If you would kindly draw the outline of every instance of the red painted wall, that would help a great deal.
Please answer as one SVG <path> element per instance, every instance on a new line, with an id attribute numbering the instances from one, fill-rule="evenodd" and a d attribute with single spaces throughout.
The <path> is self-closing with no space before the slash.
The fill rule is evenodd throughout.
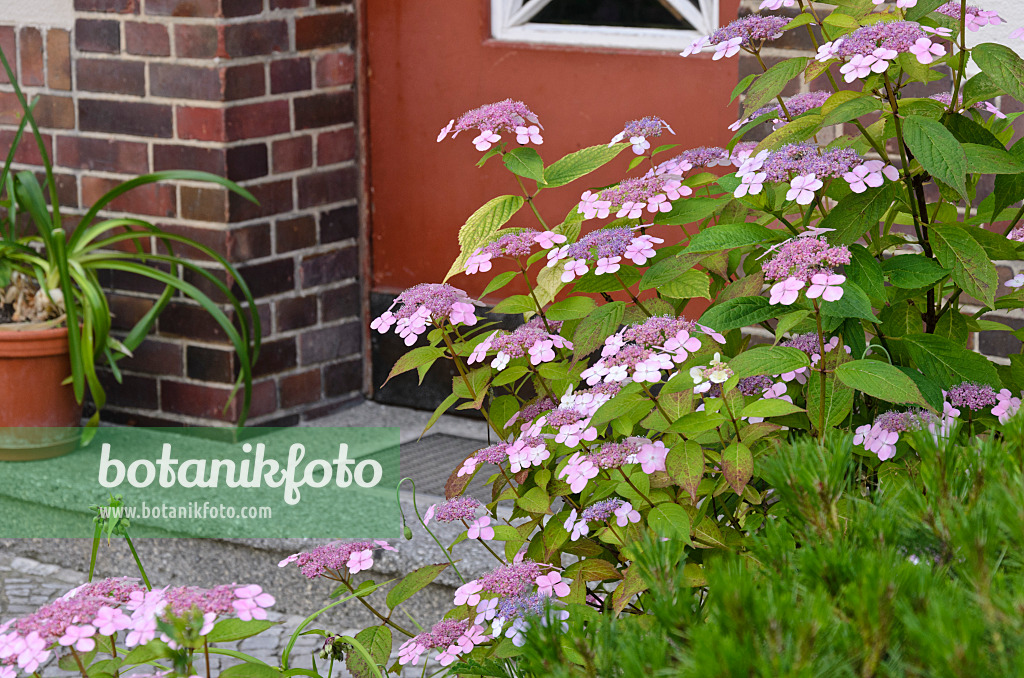
<path id="1" fill-rule="evenodd" d="M 481 154 L 471 145 L 472 132 L 436 144 L 438 130 L 468 109 L 510 97 L 526 102 L 544 124 L 544 144 L 537 148 L 547 164 L 578 148 L 609 141 L 626 120 L 656 114 L 671 123 L 678 136 L 665 135 L 657 141 L 682 144 L 680 150 L 703 145 L 723 145 L 732 136 L 726 126 L 737 118 L 736 106 L 728 106 L 729 95 L 737 80 L 737 60 L 712 61 L 710 53 L 684 59 L 675 52 L 652 52 L 536 46 L 490 40 L 488 0 L 371 0 L 366 3 L 369 110 L 370 236 L 372 255 L 372 286 L 375 291 L 396 292 L 420 282 L 440 282 L 458 253 L 457 232 L 466 218 L 488 199 L 506 193 L 518 193 L 518 186 L 497 158 L 480 170 L 475 165 Z M 541 193 L 537 200 L 542 214 L 553 216 L 548 225 L 556 225 L 587 186 L 612 184 L 624 176 L 629 150 L 603 170 L 563 188 Z M 475 295 L 491 276 L 459 276 L 449 281 Z M 739 0 L 721 0 L 722 24 L 736 18 Z M 524 207 L 508 225 L 538 227 L 530 211 Z"/>

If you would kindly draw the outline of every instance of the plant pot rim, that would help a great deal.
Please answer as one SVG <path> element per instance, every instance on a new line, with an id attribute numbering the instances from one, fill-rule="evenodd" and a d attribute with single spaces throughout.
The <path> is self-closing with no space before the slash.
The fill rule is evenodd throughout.
<path id="1" fill-rule="evenodd" d="M 68 354 L 68 331 L 66 326 L 41 329 L 34 329 L 4 330 L 5 324 L 0 324 L 0 358 L 21 358 Z"/>

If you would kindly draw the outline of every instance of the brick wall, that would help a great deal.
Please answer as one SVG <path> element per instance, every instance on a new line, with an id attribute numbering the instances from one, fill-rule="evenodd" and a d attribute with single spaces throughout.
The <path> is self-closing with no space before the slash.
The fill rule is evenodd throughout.
<path id="1" fill-rule="evenodd" d="M 261 201 L 257 207 L 215 186 L 185 183 L 154 185 L 128 194 L 111 205 L 119 212 L 139 214 L 161 226 L 212 247 L 238 265 L 257 299 L 265 334 L 249 423 L 290 423 L 321 414 L 359 396 L 363 386 L 360 259 L 355 74 L 356 19 L 352 2 L 343 0 L 74 0 L 76 19 L 73 31 L 25 26 L 0 26 L 0 47 L 16 61 L 21 84 L 40 99 L 36 111 L 60 181 L 60 200 L 72 211 L 82 209 L 115 184 L 135 174 L 164 169 L 202 169 L 240 182 Z M 158 330 L 124 366 L 124 384 L 110 386 L 104 420 L 139 424 L 202 423 L 235 418 L 236 410 L 221 414 L 238 368 L 232 350 L 214 322 L 196 305 L 176 300 L 159 320 Z M 138 277 L 114 276 L 107 280 L 115 326 L 124 329 L 150 307 L 158 289 Z M 10 86 L 0 85 L 0 140 L 9 140 L 19 114 Z M 16 159 L 23 164 L 39 162 L 33 146 L 23 145 Z"/>
<path id="2" fill-rule="evenodd" d="M 797 29 L 786 33 L 785 37 L 769 44 L 762 52 L 762 58 L 768 68 L 787 58 L 798 56 L 814 56 L 816 49 L 806 29 Z M 1007 356 L 1021 352 L 1022 343 L 1009 332 L 990 331 L 981 335 L 971 334 L 968 347 L 980 352 L 1001 363 L 1008 363 Z M 904 89 L 904 97 L 923 96 L 952 90 L 952 78 L 947 77 L 924 86 L 916 84 Z M 785 98 L 799 93 L 832 88 L 825 75 L 809 83 L 800 78 L 794 80 L 782 94 Z M 996 262 L 1000 287 L 996 296 L 1012 291 L 1002 285 L 1017 273 L 1024 272 L 1024 262 Z M 1015 329 L 1024 328 L 1024 310 L 1009 310 L 986 314 L 984 318 L 1003 323 Z M 739 78 L 763 71 L 756 58 L 740 51 Z M 823 131 L 817 137 L 824 144 L 842 134 L 859 134 L 854 125 L 840 125 Z M 1006 113 L 1023 110 L 1021 104 L 1007 97 L 1001 97 L 994 102 Z M 738 16 L 756 13 L 761 0 L 742 0 Z M 974 314 L 981 307 L 979 302 L 965 295 L 960 309 L 966 314 Z M 746 138 L 753 140 L 764 138 L 772 129 L 767 123 L 752 131 Z M 978 191 L 979 198 L 984 198 L 993 188 L 992 178 L 983 179 Z M 1024 134 L 1024 115 L 1015 123 L 1018 139 Z M 845 85 L 839 75 L 837 67 L 832 67 L 833 75 L 841 86 Z M 819 5 L 822 20 L 830 9 Z M 815 38 L 822 43 L 820 29 L 815 27 Z M 891 142 L 891 155 L 898 157 L 896 146 Z M 992 228 L 1001 233 L 1006 226 L 1002 224 Z M 789 10 L 789 14 L 795 16 L 795 10 Z"/>

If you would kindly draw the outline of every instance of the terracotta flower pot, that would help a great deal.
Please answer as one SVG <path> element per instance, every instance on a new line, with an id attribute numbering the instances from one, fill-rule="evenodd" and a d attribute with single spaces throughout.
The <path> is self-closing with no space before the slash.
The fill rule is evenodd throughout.
<path id="1" fill-rule="evenodd" d="M 26 461 L 65 455 L 78 445 L 82 407 L 75 399 L 72 386 L 61 384 L 70 374 L 69 348 L 66 327 L 37 330 L 0 330 L 0 461 Z"/>

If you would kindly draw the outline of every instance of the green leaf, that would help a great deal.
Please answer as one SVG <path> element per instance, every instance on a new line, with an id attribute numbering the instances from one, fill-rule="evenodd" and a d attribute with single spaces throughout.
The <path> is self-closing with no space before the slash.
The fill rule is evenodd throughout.
<path id="1" fill-rule="evenodd" d="M 1017 243 L 1011 241 L 1001 233 L 989 231 L 983 226 L 977 226 L 966 224 L 962 224 L 954 222 L 943 226 L 960 229 L 979 243 L 985 251 L 990 260 L 1016 260 L 1020 258 L 1017 248 Z"/>
<path id="2" fill-rule="evenodd" d="M 702 298 L 711 299 L 710 288 L 710 278 L 707 273 L 699 270 L 691 269 L 670 281 L 662 285 L 658 289 L 662 296 L 674 299 L 681 299 Z"/>
<path id="3" fill-rule="evenodd" d="M 459 397 L 453 393 L 446 397 L 444 401 L 436 408 L 425 426 L 421 435 L 431 428 L 446 411 L 459 400 Z"/>
<path id="4" fill-rule="evenodd" d="M 779 311 L 779 307 L 770 305 L 767 298 L 756 296 L 749 296 L 730 299 L 721 303 L 712 305 L 701 317 L 700 322 L 718 331 L 723 332 L 759 323 L 774 318 Z"/>
<path id="5" fill-rule="evenodd" d="M 757 79 L 749 90 L 743 103 L 744 116 L 749 116 L 751 112 L 756 111 L 777 98 L 791 81 L 802 73 L 809 59 L 805 57 L 785 59 L 773 66 Z"/>
<path id="6" fill-rule="evenodd" d="M 449 270 L 444 279 L 446 281 L 454 275 L 461 272 L 465 269 L 467 259 L 476 249 L 484 247 L 494 239 L 500 229 L 524 204 L 524 198 L 520 196 L 505 195 L 494 198 L 486 203 L 470 216 L 460 230 L 458 236 L 460 247 L 460 254 Z"/>
<path id="7" fill-rule="evenodd" d="M 918 0 L 917 5 L 906 10 L 906 19 L 909 21 L 917 21 L 927 15 L 946 2 L 946 0 Z"/>
<path id="8" fill-rule="evenodd" d="M 908 254 L 895 256 L 888 259 L 882 264 L 882 269 L 892 285 L 902 289 L 917 289 L 933 285 L 948 273 L 932 259 L 920 254 Z"/>
<path id="9" fill-rule="evenodd" d="M 985 43 L 974 47 L 971 51 L 971 57 L 993 84 L 1019 101 L 1024 102 L 1024 61 L 1013 50 L 1006 46 L 993 43 Z"/>
<path id="10" fill-rule="evenodd" d="M 947 338 L 926 334 L 913 334 L 902 338 L 910 354 L 918 368 L 926 375 L 946 389 L 966 381 L 974 381 L 992 386 L 998 389 L 1001 385 L 995 366 L 985 357 L 951 341 Z"/>
<path id="11" fill-rule="evenodd" d="M 766 418 L 791 414 L 804 411 L 804 409 L 797 406 L 792 403 L 781 399 L 774 398 L 770 399 L 763 399 L 755 401 L 745 406 L 741 412 L 740 417 L 755 417 Z"/>
<path id="12" fill-rule="evenodd" d="M 889 209 L 895 197 L 897 184 L 888 183 L 880 188 L 870 188 L 860 194 L 852 193 L 840 201 L 818 225 L 821 228 L 834 229 L 824 235 L 828 241 L 835 244 L 850 245 L 861 239 L 866 231 L 872 228 L 876 228 Z"/>
<path id="13" fill-rule="evenodd" d="M 978 73 L 966 82 L 964 86 L 964 106 L 969 108 L 978 102 L 996 97 L 1004 94 L 1003 90 L 996 85 L 989 76 L 984 73 Z"/>
<path id="14" fill-rule="evenodd" d="M 826 430 L 837 426 L 847 418 L 852 408 L 854 397 L 854 391 L 839 380 L 834 373 L 827 373 L 825 378 L 824 391 L 823 395 L 820 374 L 813 374 L 808 377 L 807 408 L 808 417 L 816 430 L 818 426 L 823 400 L 825 411 L 824 426 Z"/>
<path id="15" fill-rule="evenodd" d="M 967 157 L 967 166 L 968 172 L 977 174 L 1014 175 L 1024 172 L 1024 163 L 1019 160 L 1004 149 L 972 143 L 963 143 L 963 147 Z"/>
<path id="16" fill-rule="evenodd" d="M 1004 150 L 1004 146 L 991 131 L 963 115 L 956 113 L 946 113 L 942 119 L 943 124 L 947 127 L 957 140 L 965 144 L 978 144 Z M 968 163 L 970 167 L 970 158 L 968 154 Z"/>
<path id="17" fill-rule="evenodd" d="M 775 131 L 757 145 L 753 152 L 755 155 L 763 150 L 774 150 L 786 144 L 804 141 L 815 133 L 821 126 L 822 116 L 813 114 L 806 114 L 799 117 Z"/>
<path id="18" fill-rule="evenodd" d="M 780 233 L 759 225 L 751 223 L 739 223 L 735 224 L 722 224 L 708 228 L 694 235 L 687 247 L 683 250 L 683 254 L 698 252 L 713 252 L 766 242 L 777 239 Z"/>
<path id="19" fill-rule="evenodd" d="M 729 485 L 737 495 L 742 495 L 744 488 L 753 476 L 753 458 L 749 449 L 743 443 L 732 443 L 722 454 L 722 469 L 723 475 Z"/>
<path id="20" fill-rule="evenodd" d="M 791 30 L 814 22 L 814 17 L 808 13 L 799 14 L 782 29 L 785 30 Z"/>
<path id="21" fill-rule="evenodd" d="M 993 264 L 982 246 L 962 229 L 950 226 L 932 225 L 928 227 L 931 244 L 936 258 L 943 267 L 950 269 L 953 280 L 968 294 L 983 301 L 992 309 L 995 305 L 994 297 L 998 284 L 998 274 Z"/>
<path id="22" fill-rule="evenodd" d="M 824 115 L 821 123 L 823 127 L 827 127 L 851 121 L 867 114 L 880 110 L 881 106 L 877 99 L 867 96 L 861 96 L 842 103 Z"/>
<path id="23" fill-rule="evenodd" d="M 1024 175 L 997 175 L 995 179 L 993 214 L 998 215 L 1007 207 L 1024 199 Z M 1018 140 L 1010 149 L 1010 153 L 1019 161 L 1024 161 L 1024 140 Z"/>
<path id="24" fill-rule="evenodd" d="M 671 478 L 685 491 L 690 495 L 692 502 L 697 503 L 697 491 L 704 474 L 704 452 L 698 444 L 692 441 L 683 441 L 671 448 L 666 457 L 666 469 Z"/>
<path id="25" fill-rule="evenodd" d="M 693 268 L 703 257 L 704 253 L 694 253 L 685 255 L 678 254 L 665 258 L 647 269 L 640 280 L 639 287 L 640 291 L 659 287 L 675 279 Z"/>
<path id="26" fill-rule="evenodd" d="M 734 373 L 737 378 L 743 378 L 760 375 L 775 375 L 793 371 L 810 366 L 810 360 L 806 353 L 794 347 L 770 346 L 764 345 L 754 347 L 740 354 L 728 361 L 729 367 Z"/>
<path id="27" fill-rule="evenodd" d="M 425 366 L 428 366 L 444 355 L 445 351 L 440 348 L 425 346 L 413 349 L 400 357 L 391 370 L 385 383 L 394 377 L 405 372 Z"/>
<path id="28" fill-rule="evenodd" d="M 864 291 L 870 299 L 877 300 L 882 302 L 886 300 L 882 266 L 863 245 L 854 244 L 849 247 L 851 254 L 851 263 L 845 267 L 845 271 L 850 280 Z"/>
<path id="29" fill-rule="evenodd" d="M 520 314 L 536 312 L 536 306 L 532 298 L 528 295 L 513 295 L 503 300 L 493 307 L 492 312 L 498 314 Z"/>
<path id="30" fill-rule="evenodd" d="M 564 185 L 576 180 L 598 169 L 619 155 L 630 144 L 618 143 L 610 146 L 602 144 L 585 148 L 570 154 L 554 162 L 544 170 L 543 178 L 547 187 L 556 187 Z"/>
<path id="31" fill-rule="evenodd" d="M 625 304 L 622 300 L 602 305 L 580 322 L 573 335 L 573 358 L 577 361 L 591 353 L 603 345 L 605 339 L 617 330 L 622 319 L 625 309 Z"/>
<path id="32" fill-rule="evenodd" d="M 275 626 L 273 622 L 262 620 L 243 621 L 239 619 L 224 619 L 217 623 L 206 637 L 208 643 L 230 642 L 245 639 L 259 634 Z"/>
<path id="33" fill-rule="evenodd" d="M 596 302 L 592 299 L 588 297 L 578 297 L 570 297 L 554 304 L 546 310 L 545 314 L 548 319 L 554 321 L 562 321 L 587 317 L 590 314 L 597 308 Z"/>
<path id="34" fill-rule="evenodd" d="M 219 674 L 220 678 L 281 678 L 282 674 L 281 670 L 265 664 L 243 663 L 221 670 Z"/>
<path id="35" fill-rule="evenodd" d="M 954 136 L 941 123 L 920 115 L 908 115 L 903 122 L 904 137 L 907 145 L 925 170 L 935 178 L 954 188 L 964 200 L 969 202 L 966 185 L 967 161 L 964 149 Z"/>
<path id="36" fill-rule="evenodd" d="M 354 640 L 365 650 L 373 664 L 372 668 L 366 657 L 360 651 L 349 652 L 346 659 L 346 667 L 353 678 L 368 678 L 382 675 L 377 665 L 385 665 L 391 653 L 393 640 L 391 628 L 384 624 L 362 630 L 354 636 Z"/>
<path id="37" fill-rule="evenodd" d="M 430 584 L 449 566 L 448 562 L 421 567 L 410 573 L 393 587 L 387 594 L 386 603 L 389 609 L 393 609 Z"/>
<path id="38" fill-rule="evenodd" d="M 841 318 L 856 318 L 866 320 L 870 322 L 879 322 L 873 311 L 871 301 L 863 290 L 850 280 L 842 285 L 844 295 L 836 301 L 821 301 L 819 306 L 823 315 Z"/>
<path id="39" fill-rule="evenodd" d="M 539 185 L 544 183 L 544 164 L 539 154 L 534 148 L 524 146 L 509 151 L 503 157 L 503 161 L 507 169 L 514 174 L 536 181 Z"/>
<path id="40" fill-rule="evenodd" d="M 648 525 L 654 532 L 660 536 L 672 539 L 680 539 L 689 544 L 691 527 L 690 518 L 686 510 L 677 504 L 671 503 L 662 503 L 651 508 L 647 518 Z"/>
<path id="41" fill-rule="evenodd" d="M 749 87 L 752 82 L 762 74 L 757 73 L 751 73 L 739 81 L 739 82 L 734 88 L 731 94 L 730 100 L 730 104 Z"/>
<path id="42" fill-rule="evenodd" d="M 836 367 L 835 375 L 844 384 L 853 389 L 861 391 L 871 397 L 894 403 L 916 404 L 927 407 L 926 401 L 915 383 L 897 368 L 887 363 L 873 360 L 855 360 Z"/>
<path id="43" fill-rule="evenodd" d="M 509 283 L 516 277 L 517 273 L 512 271 L 497 274 L 488 284 L 481 295 L 481 297 L 485 297 L 492 293 L 497 291 L 505 286 Z"/>
<path id="44" fill-rule="evenodd" d="M 530 513 L 539 514 L 549 513 L 550 509 L 551 501 L 549 496 L 545 490 L 539 487 L 534 487 L 516 499 L 515 504 Z"/>
<path id="45" fill-rule="evenodd" d="M 666 213 L 659 213 L 654 220 L 654 224 L 665 225 L 686 225 L 700 221 L 714 214 L 733 200 L 732 195 L 714 198 L 704 197 L 692 197 L 676 201 L 671 211 Z"/>

